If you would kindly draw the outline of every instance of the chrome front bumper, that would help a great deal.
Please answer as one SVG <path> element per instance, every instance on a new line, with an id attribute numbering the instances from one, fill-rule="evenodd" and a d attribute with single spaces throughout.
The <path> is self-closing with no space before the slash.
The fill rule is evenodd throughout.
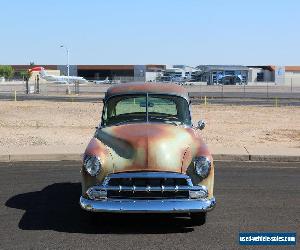
<path id="1" fill-rule="evenodd" d="M 80 201 L 80 205 L 82 209 L 93 212 L 121 213 L 183 213 L 204 212 L 212 210 L 215 206 L 216 202 L 214 197 L 210 199 L 171 199 L 149 200 L 118 199 L 113 199 L 93 200 L 87 199 L 81 196 Z"/>

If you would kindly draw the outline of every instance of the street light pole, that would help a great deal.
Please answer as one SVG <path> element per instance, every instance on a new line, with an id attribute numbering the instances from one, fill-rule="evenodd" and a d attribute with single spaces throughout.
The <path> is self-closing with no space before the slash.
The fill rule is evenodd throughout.
<path id="1" fill-rule="evenodd" d="M 67 53 L 67 75 L 69 79 L 69 49 L 64 45 L 60 45 L 61 48 L 65 48 Z"/>
<path id="2" fill-rule="evenodd" d="M 65 48 L 67 53 L 67 77 L 68 75 L 67 80 L 67 86 L 68 84 L 67 89 L 67 94 L 70 94 L 69 81 L 69 75 L 70 77 L 69 68 L 69 51 L 68 47 L 67 47 L 64 45 L 60 45 L 61 48 Z"/>
<path id="3" fill-rule="evenodd" d="M 68 48 L 66 48 L 67 54 L 67 69 L 68 81 L 69 83 L 69 75 L 70 77 L 69 70 L 69 52 Z"/>

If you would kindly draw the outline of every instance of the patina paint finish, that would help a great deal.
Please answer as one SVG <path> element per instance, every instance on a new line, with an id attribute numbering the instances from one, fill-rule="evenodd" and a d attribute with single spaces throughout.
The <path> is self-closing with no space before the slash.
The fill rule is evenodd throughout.
<path id="1" fill-rule="evenodd" d="M 186 126 L 179 126 L 161 123 L 130 123 L 128 124 L 99 128 L 95 134 L 95 136 L 90 142 L 84 154 L 99 156 L 102 167 L 100 174 L 96 177 L 92 177 L 82 170 L 83 180 L 82 190 L 84 194 L 89 187 L 102 182 L 105 177 L 111 173 L 137 171 L 165 171 L 181 173 L 185 173 L 190 176 L 194 185 L 202 184 L 208 188 L 209 198 L 213 197 L 214 169 L 212 156 L 202 138 L 199 130 Z M 188 98 L 184 88 L 173 84 L 167 86 L 155 83 L 157 84 L 131 84 L 129 89 L 125 89 L 126 84 L 110 88 L 109 96 L 122 93 L 126 91 L 127 94 L 133 91 L 149 91 L 151 86 L 157 86 L 154 90 L 152 87 L 151 91 L 170 91 L 171 90 L 181 96 Z M 212 164 L 210 174 L 206 179 L 202 180 L 195 174 L 193 160 L 197 156 L 205 156 L 211 160 Z"/>
<path id="2" fill-rule="evenodd" d="M 193 158 L 196 156 L 207 156 L 212 162 L 212 157 L 203 141 L 198 133 L 190 128 L 165 124 L 150 124 L 145 123 L 141 124 L 129 124 L 118 126 L 107 127 L 99 130 L 95 138 L 92 139 L 87 148 L 85 154 L 99 156 L 103 169 L 97 178 L 88 176 L 90 185 L 84 188 L 97 183 L 101 183 L 107 174 L 119 172 L 138 171 L 166 171 L 182 173 L 187 173 L 191 176 L 193 183 L 202 184 L 209 188 L 209 194 L 212 195 L 213 177 L 213 166 L 209 177 L 202 181 L 194 174 L 193 165 Z"/>

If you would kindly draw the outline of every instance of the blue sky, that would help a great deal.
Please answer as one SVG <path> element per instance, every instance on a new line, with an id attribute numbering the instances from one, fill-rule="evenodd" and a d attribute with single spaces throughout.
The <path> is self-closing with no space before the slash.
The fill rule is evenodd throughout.
<path id="1" fill-rule="evenodd" d="M 275 1 L 267 0 L 253 0 L 249 1 L 235 0 L 212 0 L 208 1 L 194 0 L 76 0 L 69 1 L 49 0 L 38 1 L 31 0 L 0 0 L 0 18 L 1 24 L 0 47 L 0 64 L 28 64 L 31 60 L 38 64 L 64 64 L 66 60 L 65 51 L 58 46 L 62 43 L 70 48 L 70 64 L 185 64 L 189 65 L 208 64 L 233 64 L 256 65 L 274 64 L 279 65 L 300 65 L 300 1 L 296 0 Z"/>

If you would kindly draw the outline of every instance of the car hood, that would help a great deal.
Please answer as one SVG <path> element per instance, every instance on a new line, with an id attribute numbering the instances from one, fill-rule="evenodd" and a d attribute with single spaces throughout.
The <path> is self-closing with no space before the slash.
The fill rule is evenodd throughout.
<path id="1" fill-rule="evenodd" d="M 112 172 L 137 171 L 161 171 L 184 172 L 199 148 L 195 139 L 195 134 L 193 129 L 181 126 L 177 126 L 166 124 L 145 123 L 141 124 L 129 124 L 117 126 L 113 126 L 100 129 L 97 131 L 95 140 L 88 146 L 87 153 L 99 154 L 107 173 Z M 94 146 L 98 144 L 98 148 Z"/>

